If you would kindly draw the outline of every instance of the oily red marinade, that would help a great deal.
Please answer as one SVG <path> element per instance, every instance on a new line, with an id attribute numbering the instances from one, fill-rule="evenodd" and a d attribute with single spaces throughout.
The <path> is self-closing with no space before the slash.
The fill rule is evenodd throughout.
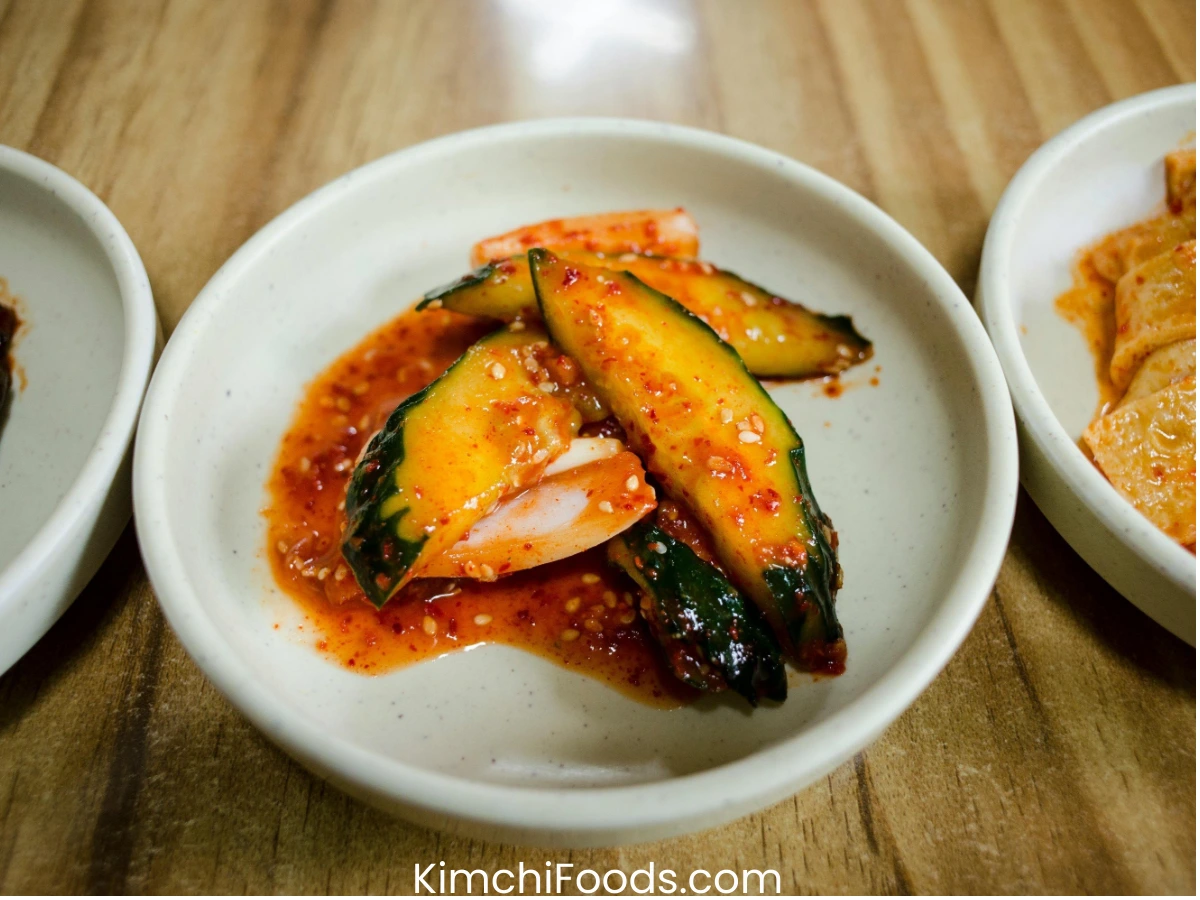
<path id="1" fill-rule="evenodd" d="M 1116 333 L 1115 316 L 1115 285 L 1099 273 L 1089 253 L 1080 253 L 1075 265 L 1073 287 L 1057 298 L 1056 307 L 1059 313 L 1079 330 L 1086 341 L 1093 360 L 1095 377 L 1099 398 L 1095 417 L 1103 416 L 1120 399 L 1120 393 L 1113 384 L 1109 372 L 1109 362 L 1112 356 Z"/>
<path id="2" fill-rule="evenodd" d="M 510 644 L 607 683 L 630 697 L 660 707 L 678 706 L 697 695 L 670 674 L 635 607 L 629 584 L 607 566 L 602 549 L 488 583 L 460 580 L 416 580 L 378 611 L 369 604 L 343 562 L 339 550 L 345 486 L 362 445 L 401 400 L 428 384 L 492 326 L 443 310 L 404 314 L 377 330 L 327 368 L 307 388 L 281 446 L 268 482 L 268 556 L 276 582 L 305 610 L 304 634 L 322 651 L 354 671 L 375 674 L 485 642 Z"/>

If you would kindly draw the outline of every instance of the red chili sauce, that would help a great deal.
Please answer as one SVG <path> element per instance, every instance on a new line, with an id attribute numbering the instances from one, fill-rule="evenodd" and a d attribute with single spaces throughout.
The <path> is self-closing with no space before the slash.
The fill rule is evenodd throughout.
<path id="1" fill-rule="evenodd" d="M 880 384 L 879 374 L 882 366 L 876 365 L 874 369 L 875 374 L 871 376 L 865 381 L 856 381 L 845 378 L 843 373 L 836 374 L 813 379 L 813 383 L 817 386 L 819 393 L 831 399 L 839 399 L 848 389 L 867 385 L 877 388 Z M 771 384 L 784 384 L 787 382 L 771 382 Z"/>
<path id="2" fill-rule="evenodd" d="M 1089 249 L 1078 256 L 1073 273 L 1073 286 L 1056 299 L 1055 304 L 1057 311 L 1081 332 L 1087 342 L 1093 358 L 1094 370 L 1099 396 L 1096 418 L 1105 414 L 1120 397 L 1110 378 L 1109 365 L 1112 357 L 1116 333 L 1115 314 L 1115 285 L 1097 271 Z M 1081 439 L 1080 444 L 1091 457 Z"/>
<path id="3" fill-rule="evenodd" d="M 509 644 L 604 682 L 630 697 L 661 708 L 680 706 L 699 695 L 672 676 L 636 609 L 631 585 L 607 566 L 602 548 L 488 583 L 467 580 L 419 579 L 406 586 L 379 611 L 365 600 L 339 550 L 344 492 L 356 459 L 365 442 L 400 401 L 430 383 L 490 328 L 475 319 L 441 310 L 405 313 L 379 329 L 332 364 L 307 387 L 268 479 L 268 556 L 278 586 L 300 603 L 317 648 L 347 667 L 363 673 L 377 674 L 483 643 Z"/>

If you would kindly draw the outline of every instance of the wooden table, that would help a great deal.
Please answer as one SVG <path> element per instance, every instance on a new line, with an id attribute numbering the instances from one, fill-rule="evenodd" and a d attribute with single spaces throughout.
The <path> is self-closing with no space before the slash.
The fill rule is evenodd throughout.
<path id="1" fill-rule="evenodd" d="M 1039 143 L 1088 112 L 1119 98 L 1195 77 L 1195 6 L 1188 0 L 817 0 L 595 3 L 572 23 L 555 0 L 345 2 L 241 0 L 0 0 L 0 140 L 57 164 L 95 190 L 125 224 L 144 259 L 168 330 L 219 265 L 262 224 L 311 190 L 361 163 L 427 138 L 486 123 L 557 114 L 627 115 L 688 123 L 755 141 L 812 164 L 877 202 L 927 245 L 970 295 L 988 217 L 1007 181 Z M 0 889 L 7 891 L 411 892 L 414 861 L 489 868 L 562 859 L 593 867 L 778 868 L 786 890 L 840 892 L 1195 892 L 1195 653 L 1130 607 L 1083 564 L 1024 497 L 999 582 L 970 638 L 926 694 L 869 750 L 788 801 L 721 829 L 653 845 L 592 852 L 549 852 L 452 838 L 390 820 L 312 777 L 268 743 L 214 691 L 166 626 L 148 587 L 131 529 L 63 621 L 0 682 Z"/>

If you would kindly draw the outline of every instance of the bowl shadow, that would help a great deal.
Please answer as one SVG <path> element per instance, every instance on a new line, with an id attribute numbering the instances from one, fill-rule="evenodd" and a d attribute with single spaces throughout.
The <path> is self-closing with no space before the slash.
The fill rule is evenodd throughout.
<path id="1" fill-rule="evenodd" d="M 1196 680 L 1196 650 L 1151 619 L 1115 590 L 1085 562 L 1055 530 L 1023 488 L 1019 496 L 1010 549 L 1028 559 L 1037 577 L 1048 588 L 1045 592 L 1050 601 L 1064 608 L 1080 626 L 1092 633 L 1110 649 L 1152 676 L 1176 689 L 1194 691 Z"/>
<path id="2" fill-rule="evenodd" d="M 42 638 L 0 678 L 0 735 L 15 726 L 51 683 L 67 674 L 70 667 L 88 653 L 88 646 L 100 638 L 113 618 L 119 614 L 122 607 L 136 597 L 129 589 L 143 571 L 131 522 L 124 530 L 107 558 L 72 604 Z"/>

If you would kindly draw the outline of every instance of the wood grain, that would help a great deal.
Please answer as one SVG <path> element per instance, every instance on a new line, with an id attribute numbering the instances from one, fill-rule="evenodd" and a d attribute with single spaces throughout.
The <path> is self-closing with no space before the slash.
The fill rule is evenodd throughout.
<path id="1" fill-rule="evenodd" d="M 988 217 L 1010 176 L 1043 140 L 1093 109 L 1127 95 L 1195 77 L 1195 6 L 1185 0 L 663 0 L 628 7 L 621 29 L 600 24 L 566 57 L 561 46 L 574 33 L 548 0 L 346 0 L 0 0 L 0 141 L 40 155 L 83 180 L 113 208 L 142 252 L 168 329 L 219 265 L 262 224 L 312 189 L 373 157 L 439 134 L 508 119 L 569 113 L 652 117 L 726 131 L 809 162 L 878 202 L 929 247 L 970 294 Z M 930 690 L 867 751 L 790 800 L 718 830 L 656 844 L 600 851 L 552 852 L 456 839 L 388 819 L 318 781 L 271 746 L 221 699 L 182 650 L 156 608 L 130 529 L 86 592 L 47 637 L 0 682 L 0 888 L 7 892 L 412 892 L 415 861 L 491 869 L 553 859 L 594 867 L 778 868 L 786 889 L 802 892 L 1195 892 L 1195 652 L 1144 618 L 1093 575 L 1023 497 L 999 582 L 975 630 Z"/>

